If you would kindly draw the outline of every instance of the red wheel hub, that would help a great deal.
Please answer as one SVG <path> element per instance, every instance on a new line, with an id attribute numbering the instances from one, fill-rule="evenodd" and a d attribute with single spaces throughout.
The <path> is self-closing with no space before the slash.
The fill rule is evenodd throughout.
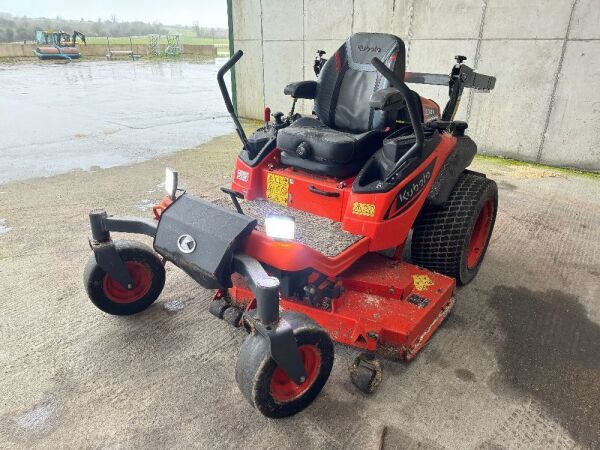
<path id="1" fill-rule="evenodd" d="M 493 209 L 493 203 L 491 199 L 488 199 L 483 206 L 478 217 L 469 242 L 467 253 L 467 269 L 474 269 L 480 261 L 490 234 Z"/>
<path id="2" fill-rule="evenodd" d="M 104 278 L 103 283 L 103 288 L 104 292 L 109 299 L 116 303 L 132 303 L 139 300 L 145 296 L 150 289 L 152 282 L 152 271 L 144 264 L 137 261 L 125 261 L 124 264 L 133 280 L 134 285 L 133 289 L 129 290 L 125 288 L 117 281 L 107 274 Z"/>
<path id="3" fill-rule="evenodd" d="M 284 370 L 279 367 L 276 368 L 271 379 L 270 388 L 271 395 L 276 401 L 284 403 L 294 400 L 302 396 L 314 383 L 319 373 L 321 365 L 321 355 L 319 349 L 313 345 L 300 345 L 299 349 L 306 374 L 306 379 L 302 384 L 298 385 L 286 374 Z"/>

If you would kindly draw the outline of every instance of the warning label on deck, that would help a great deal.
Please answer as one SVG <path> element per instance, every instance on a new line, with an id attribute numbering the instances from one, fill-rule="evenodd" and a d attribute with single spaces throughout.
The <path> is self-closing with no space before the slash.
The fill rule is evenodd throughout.
<path id="1" fill-rule="evenodd" d="M 434 284 L 430 277 L 426 275 L 412 275 L 413 281 L 414 286 L 417 291 L 424 291 L 430 286 Z"/>

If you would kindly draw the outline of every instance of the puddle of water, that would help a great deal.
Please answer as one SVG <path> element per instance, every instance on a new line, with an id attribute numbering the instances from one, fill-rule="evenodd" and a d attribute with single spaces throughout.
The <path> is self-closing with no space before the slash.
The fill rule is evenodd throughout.
<path id="1" fill-rule="evenodd" d="M 53 409 L 51 401 L 35 407 L 31 410 L 26 412 L 15 418 L 15 423 L 21 428 L 30 431 L 37 431 L 42 429 L 52 414 Z"/>
<path id="2" fill-rule="evenodd" d="M 147 211 L 153 208 L 156 203 L 148 199 L 145 199 L 141 200 L 141 203 L 135 205 L 135 207 L 143 211 Z"/>
<path id="3" fill-rule="evenodd" d="M 0 235 L 4 234 L 10 231 L 11 229 L 11 228 L 7 226 L 7 223 L 5 219 L 0 219 Z"/>
<path id="4" fill-rule="evenodd" d="M 163 308 L 169 313 L 176 313 L 184 309 L 184 305 L 185 306 L 183 302 L 179 300 L 174 300 L 166 302 L 163 306 Z"/>
<path id="5" fill-rule="evenodd" d="M 225 59 L 218 59 L 204 64 L 187 61 L 84 61 L 64 66 L 22 64 L 0 71 L 0 136 L 0 183 L 16 180 L 57 174 L 77 169 L 90 170 L 93 166 L 104 168 L 134 163 L 183 149 L 195 147 L 215 137 L 232 132 L 234 128 L 223 103 L 215 75 Z"/>
<path id="6" fill-rule="evenodd" d="M 499 373 L 494 383 L 496 389 L 512 388 L 534 398 L 541 403 L 554 418 L 585 448 L 600 448 L 600 435 L 597 428 L 600 423 L 600 326 L 589 319 L 583 306 L 569 293 L 553 290 L 538 292 L 521 287 L 497 286 L 490 301 L 497 313 L 506 334 L 505 342 L 498 350 Z"/>
<path id="7" fill-rule="evenodd" d="M 475 374 L 471 371 L 467 369 L 461 368 L 457 369 L 455 369 L 454 374 L 461 380 L 467 382 L 473 382 L 477 381 L 476 378 Z"/>

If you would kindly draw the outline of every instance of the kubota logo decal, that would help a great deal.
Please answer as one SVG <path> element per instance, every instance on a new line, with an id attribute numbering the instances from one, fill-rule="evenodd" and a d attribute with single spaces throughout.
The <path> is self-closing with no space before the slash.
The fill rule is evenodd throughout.
<path id="1" fill-rule="evenodd" d="M 415 176 L 407 183 L 403 187 L 399 192 L 395 199 L 390 206 L 385 216 L 386 220 L 392 218 L 398 215 L 416 200 L 423 191 L 431 179 L 437 158 L 436 157 L 428 166 Z"/>
<path id="2" fill-rule="evenodd" d="M 358 49 L 359 51 L 370 52 L 377 52 L 377 53 L 381 52 L 381 48 L 377 47 L 372 47 L 368 46 L 358 45 Z"/>
<path id="3" fill-rule="evenodd" d="M 179 237 L 177 241 L 177 245 L 180 251 L 187 254 L 191 253 L 195 250 L 196 246 L 196 242 L 193 237 L 187 234 L 184 234 Z"/>

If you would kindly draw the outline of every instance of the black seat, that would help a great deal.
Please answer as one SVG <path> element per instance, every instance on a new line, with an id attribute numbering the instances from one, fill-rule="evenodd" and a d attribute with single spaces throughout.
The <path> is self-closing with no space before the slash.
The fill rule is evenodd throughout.
<path id="1" fill-rule="evenodd" d="M 393 35 L 376 33 L 356 33 L 349 38 L 323 66 L 317 82 L 302 82 L 287 86 L 285 92 L 297 98 L 314 98 L 314 116 L 300 118 L 287 127 L 280 130 L 277 139 L 277 146 L 282 150 L 281 159 L 283 164 L 338 178 L 343 178 L 355 175 L 366 161 L 382 144 L 385 128 L 393 125 L 397 117 L 397 112 L 375 110 L 368 105 L 373 92 L 389 87 L 389 82 L 377 72 L 370 60 L 375 56 L 382 60 L 394 73 L 403 79 L 405 68 L 405 46 L 401 39 Z"/>
<path id="2" fill-rule="evenodd" d="M 280 131 L 277 140 L 278 147 L 282 149 L 282 163 L 338 178 L 348 177 L 358 172 L 367 158 L 382 145 L 382 134 L 380 130 L 373 130 L 355 134 L 331 128 L 325 125 L 313 116 L 299 118 L 288 127 Z M 306 144 L 310 146 L 308 157 L 299 157 L 298 148 Z"/>

